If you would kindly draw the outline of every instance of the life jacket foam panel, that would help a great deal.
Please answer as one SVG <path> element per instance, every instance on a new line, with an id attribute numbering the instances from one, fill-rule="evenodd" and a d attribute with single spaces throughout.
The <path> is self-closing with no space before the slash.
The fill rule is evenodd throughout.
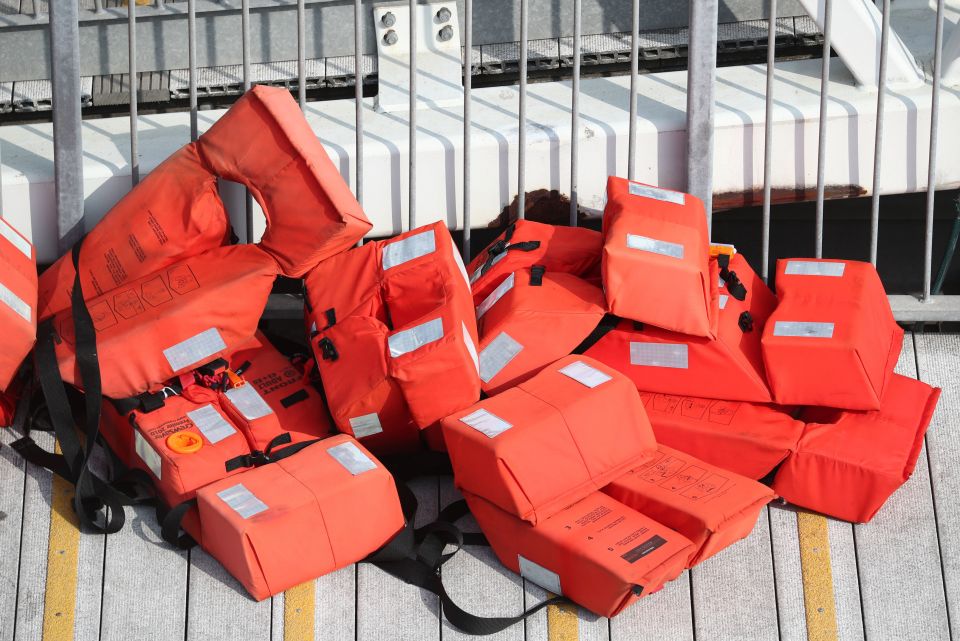
<path id="1" fill-rule="evenodd" d="M 654 453 L 656 444 L 639 397 L 632 383 L 616 371 L 585 357 L 571 356 L 558 361 L 523 383 L 449 416 L 441 423 L 458 489 L 484 498 L 512 515 L 535 524 L 542 522 L 572 503 L 603 487 L 615 478 L 639 465 Z"/>
<path id="2" fill-rule="evenodd" d="M 693 544 L 682 535 L 601 492 L 593 492 L 537 525 L 533 525 L 472 494 L 464 493 L 469 507 L 501 563 L 526 579 L 555 594 L 561 594 L 599 616 L 613 616 L 638 599 L 657 590 L 682 572 L 694 550 Z"/>
<path id="3" fill-rule="evenodd" d="M 794 419 L 786 409 L 768 405 L 641 392 L 641 396 L 658 443 L 690 454 L 706 462 L 753 479 L 762 479 L 795 450 L 804 428 L 804 422 Z"/>
<path id="4" fill-rule="evenodd" d="M 595 284 L 599 283 L 600 262 L 602 239 L 600 233 L 586 228 L 557 226 L 521 219 L 510 225 L 499 237 L 472 260 L 467 268 L 470 279 L 475 306 L 479 306 L 512 272 L 538 265 L 544 267 L 548 273 L 566 273 L 578 276 Z"/>
<path id="5" fill-rule="evenodd" d="M 605 314 L 605 301 L 601 289 L 572 274 L 544 272 L 538 267 L 519 270 L 508 276 L 480 305 L 477 310 L 480 344 L 479 354 L 481 387 L 486 394 L 496 394 L 527 379 L 545 366 L 570 353 L 596 326 Z"/>
<path id="6" fill-rule="evenodd" d="M 277 274 L 276 262 L 256 246 L 238 245 L 215 249 L 129 283 L 122 288 L 86 301 L 95 326 L 104 396 L 119 399 L 158 389 L 167 380 L 236 349 L 253 336 Z M 62 311 L 53 319 L 61 340 L 55 347 L 63 381 L 79 386 L 80 376 L 75 359 L 73 317 L 70 309 Z"/>
<path id="7" fill-rule="evenodd" d="M 768 487 L 722 468 L 711 465 L 688 454 L 660 445 L 656 456 L 641 466 L 616 479 L 603 490 L 613 498 L 687 537 L 696 547 L 696 551 L 688 562 L 690 568 L 746 536 L 752 531 L 761 510 L 775 495 Z"/>
<path id="8" fill-rule="evenodd" d="M 197 492 L 203 548 L 213 556 L 259 601 L 290 588 L 361 560 L 384 545 L 402 529 L 404 521 L 393 477 L 362 445 L 347 435 L 338 435 L 312 445 L 290 457 L 208 485 Z"/>
<path id="9" fill-rule="evenodd" d="M 35 251 L 31 243 L 6 221 L 0 218 L 0 326 L 3 330 L 0 340 L 0 392 L 6 390 L 11 384 L 23 360 L 32 349 L 36 339 L 37 297 L 38 282 Z"/>
<path id="10" fill-rule="evenodd" d="M 773 294 L 739 254 L 735 254 L 730 264 L 746 287 L 747 293 L 743 301 L 737 299 L 723 286 L 719 288 L 719 312 L 717 340 L 688 335 L 629 320 L 623 319 L 584 353 L 619 370 L 631 378 L 640 390 L 675 395 L 696 395 L 733 401 L 770 402 L 771 396 L 767 385 L 761 350 L 761 338 L 765 321 L 777 303 Z"/>
<path id="11" fill-rule="evenodd" d="M 894 374 L 885 388 L 880 411 L 849 411 L 821 408 L 806 408 L 804 417 L 809 421 L 797 449 L 779 469 L 774 481 L 774 490 L 790 503 L 848 521 L 865 522 L 870 521 L 889 496 L 909 478 L 913 471 L 923 444 L 923 439 L 937 404 L 941 390 L 914 379 Z"/>
<path id="12" fill-rule="evenodd" d="M 880 409 L 880 399 L 899 356 L 904 332 L 896 323 L 876 269 L 868 263 L 852 261 L 805 259 L 778 260 L 776 285 L 779 302 L 764 328 L 762 345 L 768 380 L 776 402 L 781 404 L 812 405 L 861 410 Z"/>
<path id="13" fill-rule="evenodd" d="M 709 237 L 703 203 L 693 195 L 658 188 L 611 176 L 607 184 L 607 203 L 604 211 L 602 268 L 604 289 L 610 311 L 615 315 L 685 334 L 710 338 L 717 337 L 718 298 L 716 273 L 712 271 L 709 259 Z"/>

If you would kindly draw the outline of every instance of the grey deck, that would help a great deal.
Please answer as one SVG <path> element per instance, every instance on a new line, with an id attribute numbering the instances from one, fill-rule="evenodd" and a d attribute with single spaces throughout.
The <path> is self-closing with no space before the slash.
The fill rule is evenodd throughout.
<path id="1" fill-rule="evenodd" d="M 907 337 L 898 370 L 943 388 L 943 395 L 914 475 L 869 525 L 856 526 L 827 519 L 817 546 L 829 547 L 829 573 L 804 571 L 803 548 L 811 539 L 794 510 L 773 506 L 763 512 L 752 534 L 612 620 L 554 609 L 497 635 L 498 639 L 710 641 L 839 640 L 941 641 L 951 639 L 951 622 L 960 621 L 960 377 L 960 335 L 920 334 Z M 58 485 L 46 472 L 23 465 L 8 447 L 0 447 L 0 640 L 67 639 L 88 640 L 324 639 L 419 640 L 463 638 L 438 616 L 437 600 L 368 566 L 349 567 L 262 603 L 254 603 L 214 560 L 201 551 L 176 552 L 161 544 L 151 512 L 130 510 L 127 530 L 109 537 L 77 534 L 58 504 Z M 468 548 L 443 569 L 451 595 L 478 614 L 511 615 L 545 597 L 543 591 L 502 568 L 486 548 Z M 447 479 L 425 479 L 415 485 L 427 519 L 458 495 Z M 0 430 L 0 443 L 13 440 L 8 430 Z"/>

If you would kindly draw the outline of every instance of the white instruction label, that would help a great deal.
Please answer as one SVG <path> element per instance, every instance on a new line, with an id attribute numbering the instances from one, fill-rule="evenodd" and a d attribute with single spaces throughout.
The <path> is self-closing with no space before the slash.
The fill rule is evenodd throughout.
<path id="1" fill-rule="evenodd" d="M 354 437 L 359 439 L 377 434 L 383 432 L 382 426 L 376 413 L 371 413 L 365 415 L 349 418 L 349 421 Z"/>

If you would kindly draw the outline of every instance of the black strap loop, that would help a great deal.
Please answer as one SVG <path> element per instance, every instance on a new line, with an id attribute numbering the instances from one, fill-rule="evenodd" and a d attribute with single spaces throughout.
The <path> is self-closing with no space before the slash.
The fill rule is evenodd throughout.
<path id="1" fill-rule="evenodd" d="M 531 267 L 530 274 L 530 280 L 529 284 L 532 286 L 542 286 L 543 282 L 543 278 L 546 270 L 545 266 L 540 265 L 536 265 Z"/>
<path id="2" fill-rule="evenodd" d="M 749 332 L 753 331 L 754 327 L 754 321 L 749 311 L 745 311 L 740 314 L 738 320 L 738 324 L 742 332 Z"/>
<path id="3" fill-rule="evenodd" d="M 317 344 L 321 351 L 322 359 L 327 360 L 336 361 L 339 357 L 339 353 L 331 339 L 327 337 L 323 337 Z"/>

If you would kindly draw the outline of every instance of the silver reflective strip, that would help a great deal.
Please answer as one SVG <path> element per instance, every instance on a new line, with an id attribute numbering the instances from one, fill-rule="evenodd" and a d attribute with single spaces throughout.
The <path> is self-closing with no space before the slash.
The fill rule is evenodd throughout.
<path id="1" fill-rule="evenodd" d="M 235 428 L 223 418 L 219 412 L 211 405 L 208 404 L 198 409 L 187 412 L 187 417 L 194 423 L 204 436 L 211 444 L 215 444 L 220 441 L 236 433 Z"/>
<path id="2" fill-rule="evenodd" d="M 4 220 L 0 217 L 0 235 L 10 242 L 13 246 L 23 253 L 28 259 L 32 259 L 32 249 L 30 243 L 25 239 Z"/>
<path id="3" fill-rule="evenodd" d="M 243 518 L 247 519 L 254 515 L 267 510 L 268 506 L 259 499 L 242 484 L 237 484 L 217 493 L 218 497 Z"/>
<path id="4" fill-rule="evenodd" d="M 434 230 L 433 229 L 387 244 L 383 249 L 382 264 L 384 271 L 435 251 L 435 241 Z"/>
<path id="5" fill-rule="evenodd" d="M 562 595 L 559 575 L 518 554 L 520 573 L 522 577 L 551 592 L 557 595 Z"/>
<path id="6" fill-rule="evenodd" d="M 682 369 L 688 369 L 688 345 L 682 344 L 630 342 L 630 361 L 632 365 L 649 366 Z"/>
<path id="7" fill-rule="evenodd" d="M 681 205 L 685 204 L 685 195 L 682 193 L 639 184 L 631 182 L 629 185 L 629 193 L 633 195 Z"/>
<path id="8" fill-rule="evenodd" d="M 684 248 L 682 244 L 679 244 L 632 234 L 627 234 L 626 244 L 628 248 L 644 251 L 680 259 L 684 259 Z"/>
<path id="9" fill-rule="evenodd" d="M 479 373 L 479 361 L 476 346 L 470 333 L 464 322 L 462 322 L 463 337 L 468 351 L 478 373 Z"/>
<path id="10" fill-rule="evenodd" d="M 318 330 L 317 324 L 316 321 L 313 321 L 310 326 L 310 333 L 311 335 L 317 332 Z"/>
<path id="11" fill-rule="evenodd" d="M 238 411 L 248 420 L 255 420 L 273 413 L 273 411 L 270 407 L 251 384 L 248 383 L 226 391 L 226 396 Z"/>
<path id="12" fill-rule="evenodd" d="M 348 418 L 354 438 L 363 438 L 383 432 L 382 426 L 376 413 L 372 413 L 350 418 Z"/>
<path id="13" fill-rule="evenodd" d="M 427 344 L 438 340 L 443 337 L 443 326 L 442 319 L 438 318 L 396 333 L 388 337 L 388 344 L 391 357 L 397 357 L 415 350 Z"/>
<path id="14" fill-rule="evenodd" d="M 218 353 L 226 349 L 226 345 L 217 329 L 211 328 L 164 350 L 163 353 L 172 369 L 178 371 L 200 363 L 209 359 Z"/>
<path id="15" fill-rule="evenodd" d="M 475 283 L 480 277 L 483 273 L 483 268 L 486 263 L 486 259 L 477 270 L 473 274 L 470 280 L 471 284 Z M 503 252 L 495 256 L 490 263 L 489 269 L 491 268 L 507 256 L 507 251 L 503 251 Z"/>
<path id="16" fill-rule="evenodd" d="M 515 281 L 515 274 L 511 273 L 502 283 L 491 292 L 488 296 L 477 308 L 477 319 L 482 318 L 492 306 L 496 304 L 502 297 L 514 287 Z"/>
<path id="17" fill-rule="evenodd" d="M 559 370 L 559 372 L 569 377 L 590 388 L 594 388 L 612 379 L 611 376 L 586 364 L 581 361 L 576 361 Z"/>
<path id="18" fill-rule="evenodd" d="M 330 455 L 354 476 L 376 469 L 377 465 L 372 459 L 367 456 L 352 442 L 346 442 L 327 450 Z"/>
<path id="19" fill-rule="evenodd" d="M 0 283 L 0 301 L 6 305 L 25 320 L 29 323 L 32 322 L 32 317 L 31 308 L 29 304 L 15 294 L 2 283 Z"/>
<path id="20" fill-rule="evenodd" d="M 497 336 L 479 354 L 479 373 L 482 381 L 488 383 L 499 374 L 502 370 L 524 347 L 503 331 Z"/>
<path id="21" fill-rule="evenodd" d="M 719 297 L 719 309 L 723 310 L 726 306 L 729 299 L 729 296 L 725 294 L 721 294 Z"/>
<path id="22" fill-rule="evenodd" d="M 825 262 L 809 261 L 791 260 L 786 263 L 785 274 L 790 275 L 821 276 L 842 277 L 845 269 L 845 263 L 841 262 Z"/>
<path id="23" fill-rule="evenodd" d="M 484 409 L 479 409 L 458 420 L 484 434 L 490 438 L 493 438 L 514 426 L 510 423 Z"/>
<path id="24" fill-rule="evenodd" d="M 162 459 L 158 453 L 139 431 L 134 429 L 135 439 L 135 451 L 139 457 L 159 480 L 162 480 Z"/>
<path id="25" fill-rule="evenodd" d="M 828 322 L 806 322 L 776 321 L 774 328 L 774 336 L 787 337 L 803 337 L 826 338 L 832 338 L 834 330 L 834 323 Z"/>
<path id="26" fill-rule="evenodd" d="M 450 245 L 454 258 L 454 260 L 469 290 L 471 282 L 466 270 L 463 260 L 460 253 L 452 241 Z"/>
<path id="27" fill-rule="evenodd" d="M 722 288 L 726 285 L 725 281 L 722 277 L 718 277 L 718 288 Z"/>

